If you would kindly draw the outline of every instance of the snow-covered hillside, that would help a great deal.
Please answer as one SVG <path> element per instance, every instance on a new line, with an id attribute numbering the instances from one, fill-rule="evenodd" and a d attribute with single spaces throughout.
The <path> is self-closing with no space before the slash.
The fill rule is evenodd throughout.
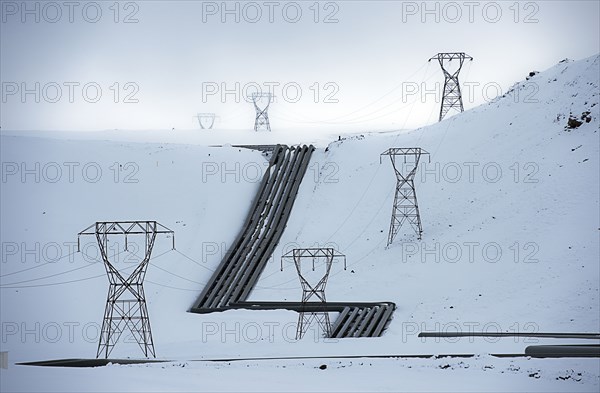
<path id="1" fill-rule="evenodd" d="M 374 389 L 363 381 L 377 375 L 377 390 L 468 390 L 597 391 L 600 384 L 599 359 L 497 359 L 488 354 L 523 353 L 526 346 L 538 343 L 581 343 L 573 340 L 510 338 L 417 339 L 421 331 L 600 332 L 600 222 L 599 193 L 600 55 L 579 61 L 564 61 L 517 84 L 504 97 L 436 124 L 412 131 L 347 135 L 316 150 L 302 184 L 286 231 L 250 299 L 300 301 L 301 290 L 294 268 L 280 269 L 280 257 L 292 247 L 332 246 L 347 256 L 348 269 L 335 265 L 326 291 L 330 301 L 394 301 L 397 306 L 393 321 L 382 338 L 322 340 L 316 331 L 297 343 L 294 339 L 296 312 L 235 310 L 198 316 L 187 312 L 241 227 L 269 160 L 261 152 L 228 146 L 210 147 L 222 143 L 213 133 L 195 135 L 156 131 L 148 138 L 139 133 L 3 133 L 1 139 L 2 168 L 0 233 L 2 238 L 1 293 L 2 351 L 9 351 L 10 368 L 1 372 L 1 390 L 142 390 L 357 390 Z M 77 233 L 97 220 L 155 220 L 175 231 L 176 250 L 171 252 L 171 238 L 158 238 L 145 285 L 157 357 L 178 361 L 164 365 L 114 366 L 98 369 L 43 369 L 12 365 L 16 362 L 73 357 L 95 357 L 108 283 L 93 238 L 82 239 L 82 253 L 76 253 Z M 390 247 L 386 247 L 395 182 L 390 160 L 378 155 L 390 147 L 420 147 L 431 153 L 421 163 L 415 182 L 424 232 L 421 242 L 406 224 Z M 191 360 L 245 357 L 410 354 L 462 354 L 480 355 L 470 359 L 289 360 L 276 362 L 198 363 Z M 140 257 L 111 245 L 119 268 L 129 272 Z M 137 344 L 124 342 L 116 347 L 112 357 L 141 357 Z M 311 386 L 285 385 L 291 374 L 315 381 Z M 270 135 L 252 134 L 252 144 L 274 143 L 277 130 Z M 297 132 L 295 143 L 315 142 L 314 137 Z M 242 140 L 228 140 L 232 145 L 248 143 L 249 130 Z M 283 143 L 294 143 L 289 132 Z"/>

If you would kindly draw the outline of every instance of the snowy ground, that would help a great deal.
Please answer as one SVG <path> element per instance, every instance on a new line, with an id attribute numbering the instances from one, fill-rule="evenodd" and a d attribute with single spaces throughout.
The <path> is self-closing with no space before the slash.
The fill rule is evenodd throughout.
<path id="1" fill-rule="evenodd" d="M 1 371 L 1 391 L 245 390 L 438 391 L 599 391 L 600 359 L 556 359 L 494 358 L 488 354 L 523 353 L 527 345 L 577 343 L 573 340 L 497 339 L 419 339 L 420 331 L 600 332 L 599 203 L 599 56 L 577 62 L 564 62 L 521 83 L 508 96 L 419 130 L 354 134 L 328 131 L 328 136 L 292 131 L 259 135 L 248 131 L 175 131 L 71 133 L 2 132 L 1 234 L 2 238 L 1 291 L 2 351 L 9 351 L 10 369 Z M 326 291 L 330 301 L 394 301 L 398 308 L 383 338 L 323 340 L 315 330 L 299 342 L 294 340 L 296 313 L 283 311 L 232 311 L 203 315 L 186 313 L 240 228 L 269 159 L 258 152 L 229 145 L 277 143 L 317 143 L 317 147 L 286 230 L 251 299 L 299 301 L 301 291 L 292 265 L 280 272 L 280 257 L 292 247 L 333 246 L 347 256 L 348 269 L 335 265 Z M 79 369 L 38 368 L 13 365 L 22 361 L 95 356 L 107 285 L 92 237 L 82 239 L 82 253 L 76 253 L 76 233 L 98 220 L 157 220 L 175 231 L 176 251 L 170 251 L 171 238 L 159 237 L 145 284 L 157 356 L 173 363 Z M 404 226 L 392 246 L 385 248 L 395 181 L 389 161 L 379 162 L 379 154 L 389 147 L 418 147 L 432 153 L 420 166 L 416 184 L 424 229 L 423 241 L 417 241 L 409 226 Z M 464 354 L 477 354 L 476 358 L 400 359 L 331 359 L 337 355 Z M 118 267 L 128 273 L 139 260 L 140 249 L 125 253 L 117 240 L 110 248 Z M 201 359 L 320 355 L 324 359 L 271 361 L 205 362 Z M 123 342 L 112 353 L 113 358 L 142 356 L 135 343 Z M 592 121 L 572 130 L 564 130 L 570 113 L 578 117 L 589 110 Z"/>

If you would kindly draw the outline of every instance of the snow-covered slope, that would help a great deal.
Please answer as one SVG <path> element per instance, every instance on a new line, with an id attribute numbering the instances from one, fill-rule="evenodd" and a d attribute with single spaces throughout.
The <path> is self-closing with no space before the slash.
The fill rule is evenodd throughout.
<path id="1" fill-rule="evenodd" d="M 328 301 L 394 301 L 398 307 L 388 331 L 379 339 L 348 339 L 330 343 L 308 337 L 300 342 L 293 341 L 296 313 L 283 311 L 236 311 L 203 315 L 186 313 L 239 230 L 268 160 L 257 151 L 202 146 L 202 137 L 176 139 L 171 131 L 163 134 L 172 143 L 157 143 L 160 133 L 153 134 L 151 143 L 134 142 L 128 133 L 121 143 L 116 132 L 86 140 L 67 133 L 46 138 L 39 134 L 2 134 L 1 235 L 2 239 L 1 290 L 2 351 L 9 351 L 11 362 L 51 358 L 94 357 L 107 287 L 103 265 L 91 262 L 97 253 L 92 238 L 84 239 L 83 253 L 75 253 L 76 233 L 98 220 L 156 220 L 175 231 L 177 251 L 170 251 L 170 239 L 159 237 L 145 285 L 157 355 L 168 359 L 284 355 L 452 353 L 518 353 L 535 341 L 523 339 L 425 340 L 416 337 L 419 331 L 594 332 L 600 331 L 599 208 L 599 55 L 577 62 L 565 61 L 518 84 L 504 97 L 431 126 L 414 131 L 350 136 L 315 152 L 283 238 L 251 298 L 255 300 L 300 300 L 301 290 L 292 266 L 280 271 L 280 256 L 291 247 L 332 245 L 347 256 L 348 269 L 335 265 L 327 289 Z M 431 163 L 424 159 L 415 181 L 424 229 L 423 240 L 417 241 L 409 226 L 403 227 L 391 247 L 386 247 L 395 180 L 389 160 L 379 161 L 379 154 L 389 147 L 421 147 L 431 153 Z M 585 361 L 558 360 L 538 378 L 526 378 L 506 389 L 586 390 L 598 388 L 598 359 Z M 50 389 L 22 379 L 44 372 L 12 366 L 2 374 L 2 389 Z M 224 372 L 198 365 L 190 375 L 174 371 L 169 377 L 196 378 L 205 373 L 221 378 L 230 389 L 247 386 L 231 376 L 242 376 L 241 366 Z M 375 362 L 373 366 L 384 376 L 380 388 L 397 390 L 397 362 Z M 138 260 L 114 244 L 115 257 L 126 272 Z M 557 375 L 575 366 L 584 374 L 580 382 L 556 382 Z M 141 356 L 137 345 L 125 342 L 115 348 L 114 357 Z M 472 362 L 473 367 L 496 363 L 498 374 L 516 367 L 487 357 Z M 360 389 L 352 380 L 366 374 L 349 369 L 339 390 Z M 421 367 L 415 378 L 438 376 L 438 360 Z M 169 385 L 167 374 L 150 385 L 158 390 L 170 386 L 191 390 L 196 384 Z M 579 128 L 566 129 L 570 114 L 580 119 L 584 117 Z M 154 372 L 154 367 L 131 367 L 141 378 Z M 466 390 L 455 379 L 450 384 L 429 389 Z M 312 370 L 294 362 L 291 366 L 319 380 Z M 86 374 L 65 374 L 105 380 L 105 372 Z M 522 360 L 518 374 L 529 373 L 532 364 Z M 257 378 L 252 387 L 263 391 L 269 382 Z M 115 370 L 115 386 L 126 374 Z M 58 391 L 70 386 L 55 380 Z M 331 387 L 326 377 L 320 390 Z"/>
<path id="2" fill-rule="evenodd" d="M 598 119 L 598 56 L 579 62 L 565 62 L 518 85 L 505 97 L 432 126 L 396 136 L 357 138 L 332 143 L 327 152 L 319 151 L 313 161 L 321 166 L 316 183 L 307 178 L 282 243 L 317 244 L 332 242 L 346 255 L 354 273 L 342 272 L 330 280 L 329 294 L 331 299 L 381 300 L 392 299 L 400 306 L 395 316 L 402 321 L 414 321 L 432 330 L 435 323 L 476 321 L 497 323 L 506 331 L 533 321 L 541 331 L 598 331 L 599 288 L 598 241 L 599 234 Z M 392 246 L 385 250 L 395 181 L 389 158 L 379 164 L 379 154 L 389 147 L 422 147 L 431 153 L 431 163 L 425 157 L 415 180 L 425 234 L 421 242 L 417 241 L 409 226 L 405 226 Z M 274 266 L 271 277 L 265 278 L 260 296 L 276 298 L 281 287 L 288 288 L 290 298 L 295 294 L 294 272 L 290 271 L 288 285 Z M 592 120 L 573 130 L 564 130 L 570 113 L 578 117 L 589 111 Z M 389 330 L 400 334 L 401 323 L 395 323 Z M 366 283 L 376 283 L 377 291 L 365 289 Z"/>

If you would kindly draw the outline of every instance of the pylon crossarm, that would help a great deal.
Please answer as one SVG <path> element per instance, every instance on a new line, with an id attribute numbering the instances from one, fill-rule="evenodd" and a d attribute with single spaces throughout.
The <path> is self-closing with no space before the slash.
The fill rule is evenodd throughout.
<path id="1" fill-rule="evenodd" d="M 396 173 L 401 172 L 397 168 L 395 160 L 397 156 L 403 156 L 404 162 L 407 163 L 406 158 L 413 156 L 414 166 L 417 167 L 420 160 L 421 155 L 427 155 L 430 163 L 430 153 L 424 149 L 420 148 L 391 148 L 380 154 L 380 165 L 382 162 L 382 156 L 389 156 L 393 167 Z"/>
<path id="2" fill-rule="evenodd" d="M 412 147 L 410 148 L 388 148 L 387 150 L 380 154 L 380 156 L 389 155 L 401 155 L 405 156 L 410 155 L 416 155 L 429 154 L 426 150 L 419 147 Z"/>
<path id="3" fill-rule="evenodd" d="M 394 149 L 389 149 L 383 153 L 380 154 L 380 163 L 381 161 L 381 157 L 385 155 L 389 156 L 395 173 L 397 177 L 398 182 L 407 182 L 413 180 L 420 161 L 420 157 L 424 154 L 428 156 L 430 163 L 430 154 L 423 149 L 419 148 L 392 148 Z M 407 175 L 403 175 L 402 170 L 397 167 L 396 162 L 396 156 L 403 156 L 405 165 L 406 163 L 406 156 L 413 156 L 413 159 L 411 171 Z"/>
<path id="4" fill-rule="evenodd" d="M 105 229 L 105 233 L 110 234 L 120 234 L 127 233 L 123 226 L 122 227 L 121 223 L 115 222 L 111 222 L 113 223 L 109 223 L 103 224 L 108 227 L 106 228 Z"/>
<path id="5" fill-rule="evenodd" d="M 457 59 L 464 59 L 473 60 L 473 58 L 465 53 L 463 52 L 450 52 L 448 53 L 439 53 L 429 59 L 429 61 L 433 60 L 437 60 L 439 61 L 440 59 L 449 61 Z"/>
<path id="6" fill-rule="evenodd" d="M 283 261 L 289 259 L 294 260 L 297 258 L 327 258 L 332 260 L 339 258 L 343 258 L 345 269 L 346 267 L 346 256 L 332 248 L 305 248 L 301 249 L 294 249 L 289 251 L 281 257 L 282 267 L 283 271 Z"/>
<path id="7" fill-rule="evenodd" d="M 127 235 L 141 235 L 150 233 L 163 234 L 168 234 L 172 236 L 172 249 L 175 249 L 175 236 L 174 231 L 155 221 L 122 221 L 120 222 L 97 222 L 91 225 L 77 234 L 78 240 L 78 253 L 80 250 L 80 237 L 87 235 L 96 235 L 100 234 L 107 235 L 125 235 L 126 243 L 126 250 L 127 248 Z"/>
<path id="8" fill-rule="evenodd" d="M 156 221 L 121 221 L 117 222 L 96 222 L 78 233 L 78 236 L 87 235 L 94 235 L 99 232 L 109 235 L 141 234 L 146 234 L 150 232 L 154 232 L 158 234 L 169 234 L 174 235 L 174 231 L 161 224 Z M 144 227 L 145 224 L 148 227 Z"/>
<path id="9" fill-rule="evenodd" d="M 251 94 L 250 93 L 249 97 L 254 100 L 262 98 L 267 98 L 270 100 L 275 97 L 272 93 L 268 92 L 255 92 Z"/>

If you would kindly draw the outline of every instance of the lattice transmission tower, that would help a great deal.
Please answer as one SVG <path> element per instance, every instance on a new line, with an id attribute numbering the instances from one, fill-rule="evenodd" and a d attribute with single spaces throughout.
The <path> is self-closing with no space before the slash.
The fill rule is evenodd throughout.
<path id="1" fill-rule="evenodd" d="M 219 118 L 215 113 L 199 113 L 194 117 L 198 119 L 199 125 L 202 129 L 212 129 L 214 125 L 216 119 Z"/>
<path id="2" fill-rule="evenodd" d="M 439 121 L 442 121 L 449 111 L 454 110 L 458 112 L 463 112 L 464 110 L 460 86 L 458 77 L 464 62 L 467 59 L 472 61 L 474 59 L 463 52 L 458 52 L 454 53 L 439 53 L 435 56 L 429 59 L 429 61 L 436 59 L 439 63 L 444 74 L 445 80 L 444 84 L 441 108 L 440 107 Z M 458 65 L 455 71 L 449 71 L 449 67 L 452 60 L 458 60 Z"/>
<path id="3" fill-rule="evenodd" d="M 254 130 L 257 131 L 264 130 L 271 131 L 271 129 L 268 114 L 268 110 L 271 103 L 274 97 L 271 93 L 254 93 L 250 95 L 250 99 L 251 98 L 256 111 L 256 114 L 254 126 Z M 266 104 L 259 105 L 266 97 Z"/>
<path id="4" fill-rule="evenodd" d="M 293 259 L 303 292 L 300 311 L 298 321 L 296 335 L 297 340 L 301 339 L 314 321 L 320 326 L 326 337 L 331 337 L 331 322 L 326 307 L 327 304 L 325 294 L 325 290 L 333 262 L 336 258 L 343 258 L 344 262 L 344 269 L 346 269 L 346 260 L 344 255 L 331 248 L 301 248 L 297 249 L 293 249 L 281 257 L 281 270 L 283 271 L 283 263 L 284 259 Z M 315 271 L 315 260 L 324 260 L 325 269 L 322 275 L 315 277 L 308 277 L 306 270 L 302 268 L 302 261 L 308 259 L 312 259 L 312 271 Z M 314 297 L 316 301 L 310 302 Z"/>
<path id="5" fill-rule="evenodd" d="M 80 236 L 87 235 L 95 235 L 109 281 L 109 288 L 96 358 L 102 355 L 107 359 L 124 331 L 127 327 L 143 352 L 145 357 L 156 357 L 143 285 L 143 283 L 157 234 L 170 234 L 172 238 L 172 246 L 175 250 L 174 232 L 155 221 L 121 221 L 117 222 L 97 222 L 78 233 L 78 250 L 79 252 Z M 143 235 L 145 239 L 145 253 L 144 257 L 135 269 L 128 277 L 124 277 L 109 259 L 109 236 L 122 235 L 125 239 L 125 250 L 128 250 L 128 236 L 135 235 Z"/>
<path id="6" fill-rule="evenodd" d="M 422 153 L 430 156 L 428 152 L 420 148 L 390 148 L 380 155 L 380 164 L 381 162 L 381 157 L 386 155 L 390 158 L 397 180 L 393 205 L 391 222 L 388 236 L 387 247 L 391 244 L 404 222 L 408 221 L 415 231 L 419 240 L 423 232 L 414 182 L 414 179 Z M 403 162 L 400 164 L 396 161 L 399 156 L 403 158 Z"/>

